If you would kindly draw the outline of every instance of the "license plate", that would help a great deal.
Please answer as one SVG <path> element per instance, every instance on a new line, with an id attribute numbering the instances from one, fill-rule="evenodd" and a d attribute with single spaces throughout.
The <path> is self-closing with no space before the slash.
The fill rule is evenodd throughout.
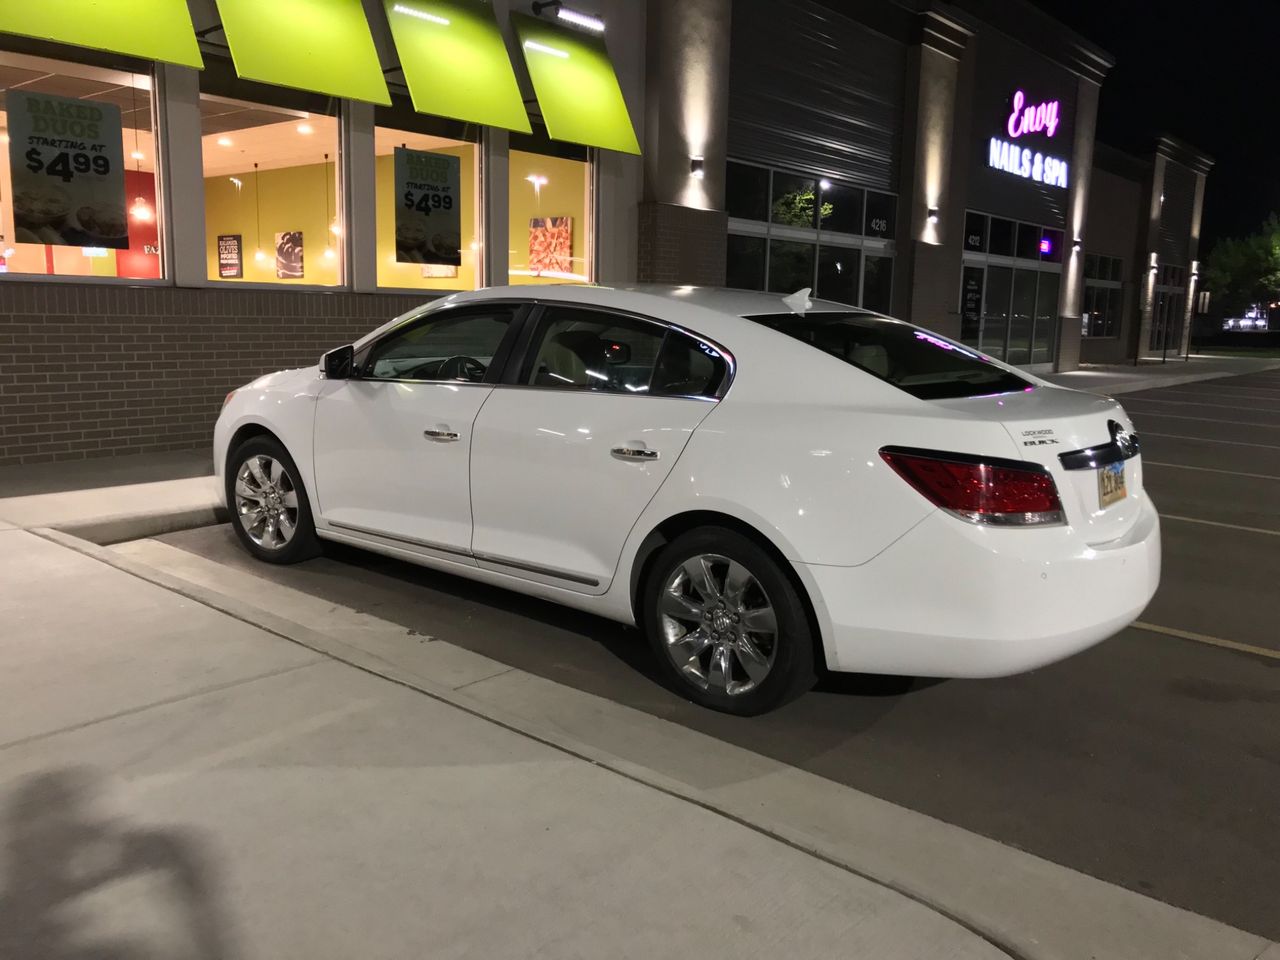
<path id="1" fill-rule="evenodd" d="M 1126 490 L 1124 461 L 1115 463 L 1105 465 L 1098 470 L 1099 498 L 1101 508 L 1105 508 L 1112 504 L 1126 498 Z"/>

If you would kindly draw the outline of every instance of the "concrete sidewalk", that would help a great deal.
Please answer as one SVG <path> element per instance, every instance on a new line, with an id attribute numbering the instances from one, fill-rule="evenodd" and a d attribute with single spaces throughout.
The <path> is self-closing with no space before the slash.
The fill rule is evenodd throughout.
<path id="1" fill-rule="evenodd" d="M 1172 357 L 1165 362 L 1144 360 L 1139 364 L 1103 365 L 1084 365 L 1080 369 L 1066 373 L 1045 375 L 1044 379 L 1061 386 L 1092 392 L 1114 395 L 1173 386 L 1276 369 L 1280 369 L 1280 358 L 1264 357 L 1221 356 L 1198 354 L 1187 359 Z"/>
<path id="2" fill-rule="evenodd" d="M 1001 950 L 919 903 L 730 819 L 419 692 L 335 661 L 32 533 L 10 529 L 0 541 L 0 957 L 145 956 L 218 958 L 617 957 L 756 957 L 999 958 Z"/>

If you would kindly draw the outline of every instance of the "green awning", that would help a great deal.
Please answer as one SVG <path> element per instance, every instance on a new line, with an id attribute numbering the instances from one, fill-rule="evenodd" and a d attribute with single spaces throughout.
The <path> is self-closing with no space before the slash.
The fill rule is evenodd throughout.
<path id="1" fill-rule="evenodd" d="M 0 4 L 0 32 L 14 34 L 199 68 L 203 67 L 186 0 L 35 0 L 3 0 Z"/>
<path id="2" fill-rule="evenodd" d="M 344 98 L 389 105 L 390 98 L 368 24 L 359 0 L 216 0 L 236 71 L 242 78 Z"/>
<path id="3" fill-rule="evenodd" d="M 388 21 L 415 109 L 419 112 L 528 133 L 531 129 L 507 50 L 490 3 L 485 0 L 384 0 Z"/>
<path id="4" fill-rule="evenodd" d="M 555 139 L 639 155 L 640 149 L 603 36 L 591 35 L 517 12 L 512 18 L 549 136 Z"/>

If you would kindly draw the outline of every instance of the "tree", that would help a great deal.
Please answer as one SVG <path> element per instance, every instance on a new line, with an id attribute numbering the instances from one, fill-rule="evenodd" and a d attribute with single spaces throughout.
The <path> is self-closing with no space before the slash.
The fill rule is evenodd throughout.
<path id="1" fill-rule="evenodd" d="M 814 189 L 810 186 L 808 189 L 786 192 L 775 198 L 773 206 L 773 222 L 804 227 L 814 227 L 814 213 L 816 198 Z M 825 219 L 833 213 L 834 208 L 831 203 L 824 201 L 821 205 L 821 216 Z"/>
<path id="2" fill-rule="evenodd" d="M 1280 216 L 1272 212 L 1258 232 L 1242 238 L 1227 238 L 1216 243 L 1206 263 L 1205 288 L 1211 291 L 1215 312 L 1224 317 L 1241 316 L 1252 304 L 1272 302 L 1280 296 Z"/>

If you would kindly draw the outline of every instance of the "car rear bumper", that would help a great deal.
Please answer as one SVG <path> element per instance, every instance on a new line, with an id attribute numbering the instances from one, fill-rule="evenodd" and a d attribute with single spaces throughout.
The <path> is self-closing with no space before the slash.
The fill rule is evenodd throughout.
<path id="1" fill-rule="evenodd" d="M 1132 528 L 1120 539 L 1090 547 L 1073 527 L 1016 530 L 971 525 L 940 512 L 933 514 L 868 563 L 853 567 L 802 565 L 824 628 L 828 666 L 835 670 L 940 677 L 999 677 L 1033 669 L 1079 652 L 1111 636 L 1138 617 L 1153 596 L 1160 578 L 1161 557 L 1159 517 L 1147 498 Z"/>

